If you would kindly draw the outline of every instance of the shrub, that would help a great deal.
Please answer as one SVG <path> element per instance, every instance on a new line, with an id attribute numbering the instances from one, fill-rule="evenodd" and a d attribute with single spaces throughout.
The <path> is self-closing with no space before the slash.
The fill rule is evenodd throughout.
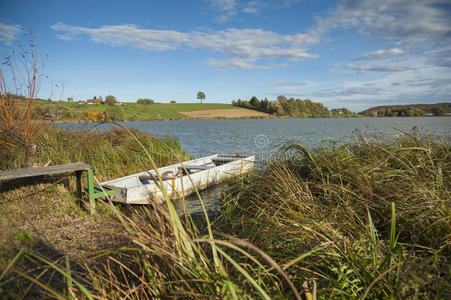
<path id="1" fill-rule="evenodd" d="M 119 107 L 116 106 L 114 107 L 107 108 L 105 112 L 104 111 L 105 116 L 104 117 L 105 121 L 123 121 L 125 117 L 124 118 L 124 113 L 122 109 Z"/>
<path id="2" fill-rule="evenodd" d="M 107 105 L 114 105 L 118 102 L 117 101 L 116 97 L 112 96 L 113 95 L 109 95 L 105 97 L 105 99 L 104 104 Z"/>
<path id="3" fill-rule="evenodd" d="M 143 99 L 138 99 L 137 102 L 139 104 L 154 104 L 154 100 L 145 98 L 141 98 Z"/>

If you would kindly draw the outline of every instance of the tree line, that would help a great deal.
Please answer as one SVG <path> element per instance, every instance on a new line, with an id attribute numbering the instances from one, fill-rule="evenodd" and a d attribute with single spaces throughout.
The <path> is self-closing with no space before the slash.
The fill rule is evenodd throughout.
<path id="1" fill-rule="evenodd" d="M 314 102 L 308 99 L 297 99 L 291 98 L 287 99 L 284 95 L 278 96 L 276 101 L 271 101 L 266 98 L 261 100 L 254 96 L 248 101 L 244 101 L 240 99 L 232 101 L 232 105 L 255 110 L 279 116 L 285 116 L 303 118 L 307 118 L 311 117 L 315 118 L 324 117 L 330 117 L 332 114 L 321 102 Z"/>
<path id="2" fill-rule="evenodd" d="M 431 114 L 435 116 L 445 116 L 446 114 L 451 112 L 451 103 L 437 103 L 433 104 L 419 104 L 403 105 L 399 105 L 379 106 L 370 108 L 360 113 L 372 117 L 410 117 L 423 116 L 427 114 Z"/>

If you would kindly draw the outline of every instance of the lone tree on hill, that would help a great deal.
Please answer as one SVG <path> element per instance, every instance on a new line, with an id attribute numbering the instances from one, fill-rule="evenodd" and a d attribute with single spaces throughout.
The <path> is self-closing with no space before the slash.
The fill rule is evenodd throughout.
<path id="1" fill-rule="evenodd" d="M 105 104 L 108 105 L 115 105 L 117 101 L 117 100 L 114 96 L 110 95 L 109 95 L 105 97 Z"/>
<path id="2" fill-rule="evenodd" d="M 204 93 L 201 91 L 200 90 L 197 94 L 197 98 L 198 100 L 199 98 L 202 105 L 202 100 L 206 98 L 205 93 Z"/>

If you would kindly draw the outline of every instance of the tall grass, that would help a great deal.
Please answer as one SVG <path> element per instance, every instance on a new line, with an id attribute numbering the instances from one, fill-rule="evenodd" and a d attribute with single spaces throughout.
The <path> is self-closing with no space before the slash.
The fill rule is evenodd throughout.
<path id="1" fill-rule="evenodd" d="M 247 239 L 274 257 L 300 286 L 306 278 L 316 279 L 319 294 L 326 298 L 357 297 L 383 298 L 391 296 L 400 297 L 449 297 L 449 263 L 451 240 L 450 192 L 451 172 L 450 146 L 443 142 L 435 142 L 415 136 L 406 135 L 394 141 L 384 142 L 369 142 L 365 140 L 344 146 L 320 149 L 312 153 L 300 144 L 293 144 L 285 148 L 283 158 L 276 160 L 264 172 L 234 184 L 233 193 L 225 199 L 222 229 Z"/>
<path id="2" fill-rule="evenodd" d="M 203 225 L 187 216 L 178 217 L 170 200 L 163 205 L 154 204 L 148 208 L 137 209 L 130 215 L 125 216 L 112 206 L 126 233 L 118 233 L 126 242 L 123 247 L 103 250 L 70 259 L 66 258 L 55 262 L 25 251 L 22 257 L 33 263 L 35 268 L 27 273 L 12 263 L 6 266 L 3 274 L 18 274 L 27 278 L 45 294 L 55 297 L 77 298 L 140 299 L 160 298 L 245 299 L 261 298 L 266 299 L 362 298 L 425 297 L 446 298 L 449 294 L 450 215 L 449 211 L 450 145 L 416 137 L 406 136 L 398 140 L 385 143 L 364 141 L 336 148 L 320 149 L 313 153 L 298 143 L 285 148 L 285 155 L 277 159 L 265 169 L 231 183 L 231 190 L 225 197 L 222 217 L 211 223 L 205 214 Z M 157 166 L 149 150 L 140 146 L 152 165 Z"/>
<path id="3" fill-rule="evenodd" d="M 60 164 L 80 161 L 90 164 L 94 170 L 97 177 L 101 180 L 110 179 L 153 168 L 149 158 L 145 155 L 138 142 L 134 139 L 123 129 L 112 129 L 105 131 L 85 131 L 73 132 L 54 127 L 46 127 L 36 141 L 36 161 L 37 165 Z M 176 154 L 182 159 L 186 160 L 191 157 L 184 152 L 179 141 L 172 138 L 160 138 L 133 130 L 133 132 L 151 155 L 158 167 L 177 162 Z M 0 169 L 10 169 L 24 167 L 26 159 L 25 149 L 19 145 L 11 149 L 0 148 L 3 157 L 0 161 Z"/>
<path id="4" fill-rule="evenodd" d="M 35 265 L 28 273 L 10 264 L 3 273 L 9 271 L 29 280 L 46 295 L 59 298 L 126 298 L 142 299 L 147 298 L 221 298 L 240 299 L 260 297 L 266 299 L 275 291 L 283 298 L 294 298 L 301 299 L 298 291 L 289 278 L 276 262 L 257 248 L 244 241 L 231 237 L 219 240 L 213 236 L 211 224 L 205 211 L 205 218 L 208 234 L 203 234 L 190 217 L 186 215 L 181 219 L 177 214 L 168 196 L 166 203 L 163 207 L 155 203 L 151 208 L 144 208 L 130 216 L 124 215 L 111 205 L 112 209 L 126 231 L 123 237 L 126 246 L 118 249 L 108 249 L 85 255 L 84 259 L 69 260 L 53 262 L 41 256 L 27 251 L 22 258 Z M 133 132 L 124 129 L 139 145 L 150 161 L 151 165 L 156 169 L 157 165 L 149 151 Z M 238 261 L 233 258 L 231 252 L 246 256 L 246 262 Z M 266 270 L 260 260 L 267 261 L 276 271 Z M 260 255 L 260 259 L 244 249 L 246 246 Z M 169 152 L 178 155 L 169 147 L 165 147 Z M 159 179 L 162 186 L 161 176 L 157 173 Z M 52 274 L 45 277 L 41 274 Z M 287 292 L 284 285 L 289 287 Z"/>

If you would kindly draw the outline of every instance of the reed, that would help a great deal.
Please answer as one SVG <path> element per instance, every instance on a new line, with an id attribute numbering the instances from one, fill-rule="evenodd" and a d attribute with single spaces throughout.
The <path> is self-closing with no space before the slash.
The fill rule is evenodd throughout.
<path id="1" fill-rule="evenodd" d="M 205 210 L 206 235 L 201 232 L 189 215 L 179 216 L 168 198 L 163 207 L 155 203 L 151 208 L 143 208 L 135 211 L 129 215 L 124 215 L 110 202 L 110 208 L 124 228 L 115 233 L 122 238 L 123 246 L 112 249 L 105 249 L 69 259 L 53 261 L 42 254 L 37 254 L 32 251 L 24 251 L 20 258 L 29 267 L 25 270 L 14 264 L 2 264 L 4 274 L 16 275 L 30 282 L 34 289 L 28 288 L 22 296 L 30 296 L 30 291 L 47 296 L 59 298 L 124 298 L 128 297 L 137 299 L 148 298 L 190 298 L 194 297 L 239 299 L 261 297 L 269 300 L 274 290 L 285 298 L 301 299 L 299 293 L 283 270 L 271 258 L 248 243 L 235 238 L 217 239 L 213 234 L 211 224 Z M 147 158 L 152 168 L 157 169 L 156 154 L 144 144 L 141 134 L 124 128 L 119 132 L 124 132 L 134 141 Z M 162 143 L 165 153 L 174 155 L 180 160 L 185 157 L 168 143 Z M 265 271 L 260 261 L 266 261 L 275 267 L 275 271 Z M 240 261 L 232 257 L 235 252 L 245 256 L 252 263 Z M 256 254 L 252 255 L 245 247 L 253 250 Z M 288 285 L 289 292 L 285 291 L 284 285 Z"/>
<path id="2" fill-rule="evenodd" d="M 144 155 L 139 143 L 134 139 L 123 129 L 114 128 L 104 131 L 86 130 L 78 131 L 68 131 L 55 127 L 46 127 L 36 141 L 36 154 L 35 161 L 36 165 L 60 164 L 80 161 L 90 164 L 99 179 L 104 180 L 122 176 L 144 170 L 151 169 L 151 164 L 148 157 Z M 146 149 L 152 156 L 159 167 L 178 161 L 175 152 L 182 159 L 188 160 L 190 156 L 184 152 L 179 141 L 172 138 L 158 138 L 152 135 L 132 130 Z M 11 149 L 4 148 L 0 148 L 3 157 L 0 161 L 0 169 L 10 169 L 24 167 L 26 163 L 26 149 L 18 145 Z"/>
<path id="3" fill-rule="evenodd" d="M 282 153 L 263 170 L 230 182 L 230 190 L 223 198 L 223 214 L 211 222 L 206 213 L 201 223 L 188 215 L 178 216 L 169 198 L 164 205 L 154 204 L 147 208 L 134 209 L 132 213 L 124 214 L 110 202 L 110 207 L 123 229 L 115 233 L 124 241 L 122 246 L 102 249 L 71 258 L 64 256 L 55 261 L 30 251 L 23 251 L 10 263 L 2 265 L 1 277 L 18 276 L 25 278 L 44 295 L 61 298 L 123 299 L 172 298 L 283 299 L 404 298 L 445 298 L 449 296 L 450 216 L 449 203 L 450 147 L 447 143 L 406 135 L 398 139 L 386 142 L 360 140 L 348 145 L 318 149 L 312 152 L 300 144 L 292 144 L 284 148 Z M 163 150 L 152 152 L 138 132 L 123 130 L 123 134 L 128 136 L 151 166 L 155 168 L 158 153 L 172 153 L 180 160 L 184 157 L 169 143 L 161 144 Z M 16 261 L 26 260 L 30 267 L 25 271 Z"/>
<path id="4" fill-rule="evenodd" d="M 38 127 L 39 121 L 34 115 L 35 110 L 34 101 L 39 91 L 44 74 L 43 72 L 46 59 L 39 56 L 34 41 L 33 34 L 30 32 L 24 35 L 28 39 L 29 49 L 25 50 L 19 46 L 17 51 L 13 51 L 6 56 L 3 65 L 7 67 L 0 70 L 0 146 L 9 148 L 11 150 L 15 145 L 25 149 L 26 164 L 30 167 L 34 164 L 36 141 L 42 131 L 42 126 Z M 15 96 L 7 91 L 12 88 Z"/>
<path id="5" fill-rule="evenodd" d="M 279 157 L 262 172 L 249 178 L 244 182 L 236 182 L 231 194 L 225 199 L 222 220 L 222 230 L 247 239 L 273 257 L 293 279 L 296 286 L 302 285 L 305 279 L 315 280 L 319 295 L 325 298 L 355 297 L 359 298 L 410 297 L 448 297 L 449 288 L 449 261 L 451 241 L 450 188 L 451 165 L 449 144 L 407 134 L 395 140 L 382 142 L 362 140 L 348 145 L 318 149 L 312 153 L 301 144 L 292 144 L 286 147 Z"/>

